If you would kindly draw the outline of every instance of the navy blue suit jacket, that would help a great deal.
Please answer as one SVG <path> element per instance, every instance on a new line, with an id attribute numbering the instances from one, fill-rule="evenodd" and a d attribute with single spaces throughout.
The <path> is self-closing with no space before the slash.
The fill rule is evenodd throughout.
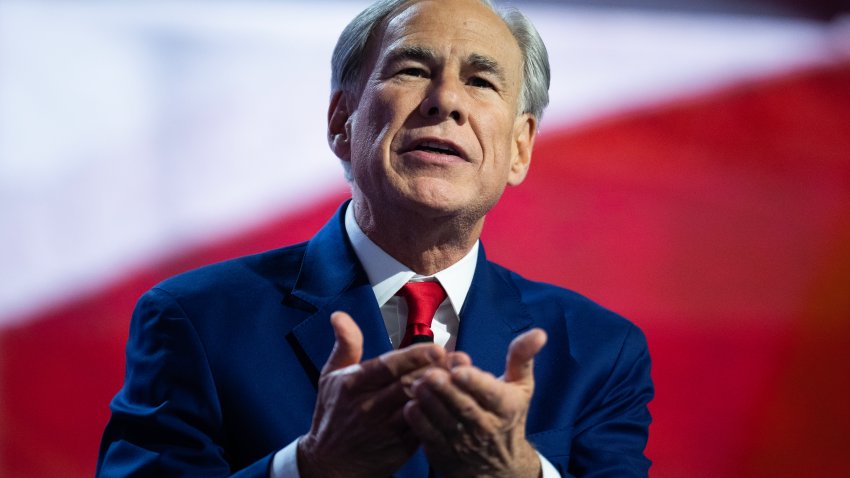
<path id="1" fill-rule="evenodd" d="M 318 377 L 335 340 L 328 316 L 337 309 L 349 312 L 364 332 L 364 360 L 392 349 L 373 291 L 345 235 L 342 210 L 309 242 L 201 268 L 163 282 L 140 298 L 131 322 L 125 383 L 111 403 L 112 414 L 101 443 L 97 477 L 266 477 L 274 453 L 310 429 Z M 633 324 L 570 290 L 530 281 L 487 260 L 482 248 L 470 290 L 461 314 L 456 348 L 469 353 L 475 365 L 498 376 L 503 373 L 505 356 L 510 340 L 532 327 L 542 327 L 550 339 L 535 361 L 536 388 L 527 420 L 527 438 L 564 476 L 621 477 L 646 476 L 650 462 L 643 456 L 650 420 L 647 404 L 653 396 L 648 350 L 644 336 Z M 394 476 L 401 478 L 428 477 L 427 463 L 421 450 Z"/>

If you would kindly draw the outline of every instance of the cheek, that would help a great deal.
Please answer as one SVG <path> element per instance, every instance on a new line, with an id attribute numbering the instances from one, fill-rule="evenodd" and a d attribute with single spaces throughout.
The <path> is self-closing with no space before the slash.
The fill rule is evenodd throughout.
<path id="1" fill-rule="evenodd" d="M 479 131 L 479 136 L 485 156 L 491 158 L 494 167 L 501 168 L 505 162 L 509 162 L 514 149 L 512 120 L 510 123 L 504 118 L 499 116 L 490 116 L 490 120 L 480 124 Z"/>
<path id="2" fill-rule="evenodd" d="M 391 133 L 398 127 L 393 123 L 397 120 L 393 114 L 397 107 L 393 102 L 381 96 L 377 96 L 370 99 L 368 103 L 360 106 L 365 106 L 360 115 L 361 120 L 360 125 L 361 131 L 359 136 L 364 143 L 364 148 L 371 149 L 388 142 L 391 138 Z"/>

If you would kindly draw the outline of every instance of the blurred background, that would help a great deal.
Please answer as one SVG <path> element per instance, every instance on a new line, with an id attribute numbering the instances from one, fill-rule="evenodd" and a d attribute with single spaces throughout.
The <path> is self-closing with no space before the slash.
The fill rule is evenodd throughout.
<path id="1" fill-rule="evenodd" d="M 653 356 L 657 393 L 649 449 L 653 477 L 751 477 L 844 476 L 850 415 L 850 20 L 847 1 L 729 0 L 516 1 L 536 24 L 549 48 L 553 74 L 551 97 L 527 183 L 510 191 L 488 217 L 484 243 L 490 257 L 528 276 L 574 289 L 629 317 L 646 331 Z M 349 194 L 339 166 L 324 141 L 330 53 L 339 31 L 365 2 L 209 1 L 4 1 L 0 2 L 0 477 L 91 477 L 110 399 L 121 385 L 129 317 L 137 296 L 167 276 L 208 263 L 308 239 Z"/>

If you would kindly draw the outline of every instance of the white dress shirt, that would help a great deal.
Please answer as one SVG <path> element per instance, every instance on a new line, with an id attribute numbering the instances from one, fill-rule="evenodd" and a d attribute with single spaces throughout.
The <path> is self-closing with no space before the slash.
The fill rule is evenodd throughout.
<path id="1" fill-rule="evenodd" d="M 405 332 L 407 315 L 407 305 L 404 299 L 395 295 L 408 281 L 438 280 L 446 292 L 447 297 L 440 305 L 434 317 L 431 328 L 434 333 L 434 342 L 451 351 L 454 351 L 459 321 L 459 314 L 471 285 L 477 261 L 479 245 L 477 241 L 468 253 L 456 263 L 430 277 L 417 274 L 385 252 L 365 235 L 356 222 L 352 207 L 348 207 L 345 216 L 345 228 L 354 250 L 367 275 L 376 297 L 393 347 L 397 349 Z"/>
<path id="2" fill-rule="evenodd" d="M 453 352 L 455 347 L 459 322 L 459 314 L 471 285 L 478 255 L 479 245 L 478 240 L 466 255 L 453 265 L 431 276 L 424 276 L 417 274 L 385 252 L 367 237 L 356 222 L 353 201 L 347 209 L 345 215 L 345 230 L 357 257 L 364 269 L 375 294 L 390 340 L 394 348 L 398 348 L 406 329 L 407 307 L 406 302 L 395 294 L 409 281 L 438 280 L 445 290 L 447 297 L 440 305 L 430 326 L 434 334 L 434 342 Z M 300 478 L 297 466 L 297 439 L 275 454 L 270 478 Z M 561 478 L 560 474 L 547 459 L 538 453 L 543 470 L 543 478 Z"/>

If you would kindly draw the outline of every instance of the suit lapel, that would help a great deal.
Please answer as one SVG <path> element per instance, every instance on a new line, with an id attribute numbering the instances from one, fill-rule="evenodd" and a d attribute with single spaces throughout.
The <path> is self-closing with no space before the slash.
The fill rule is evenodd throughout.
<path id="1" fill-rule="evenodd" d="M 366 276 L 354 253 L 344 229 L 344 214 L 346 203 L 342 206 L 334 217 L 308 242 L 297 280 L 289 295 L 293 299 L 288 302 L 298 302 L 301 308 L 310 311 L 309 315 L 293 329 L 291 337 L 317 371 L 321 370 L 334 345 L 334 334 L 329 320 L 331 313 L 338 310 L 348 312 L 358 324 L 364 335 L 364 360 L 381 354 L 392 349 L 374 294 Z"/>
<path id="2" fill-rule="evenodd" d="M 338 310 L 348 312 L 358 324 L 364 335 L 364 360 L 377 356 L 392 349 L 373 291 L 367 277 L 355 255 L 344 229 L 344 217 L 345 205 L 343 205 L 333 219 L 308 243 L 298 278 L 285 302 L 308 313 L 307 317 L 293 328 L 290 338 L 303 353 L 315 369 L 317 378 L 332 349 L 334 342 L 333 330 L 329 320 L 330 314 Z M 429 465 L 421 449 L 393 476 L 400 478 L 422 478 L 428 476 Z"/>
<path id="3" fill-rule="evenodd" d="M 474 365 L 497 376 L 503 375 L 507 350 L 510 343 L 515 337 L 533 325 L 533 320 L 524 307 L 518 290 L 507 276 L 507 272 L 498 268 L 487 260 L 482 246 L 480 251 L 472 284 L 460 315 L 460 319 L 457 344 L 456 348 L 470 355 Z"/>
<path id="4" fill-rule="evenodd" d="M 364 336 L 364 361 L 392 349 L 374 294 L 366 276 L 354 253 L 344 229 L 345 203 L 330 221 L 308 242 L 299 274 L 284 303 L 304 311 L 308 316 L 293 329 L 289 340 L 294 342 L 317 372 L 321 370 L 334 344 L 334 335 L 329 319 L 331 313 L 338 310 L 348 312 L 360 326 Z M 475 365 L 496 375 L 502 375 L 508 345 L 514 337 L 531 326 L 532 321 L 522 305 L 518 290 L 505 278 L 500 276 L 495 266 L 487 261 L 482 246 L 480 250 L 472 285 L 462 311 L 456 349 L 466 351 L 472 358 Z M 429 466 L 421 448 L 394 476 L 398 478 L 421 478 L 429 475 Z"/>

